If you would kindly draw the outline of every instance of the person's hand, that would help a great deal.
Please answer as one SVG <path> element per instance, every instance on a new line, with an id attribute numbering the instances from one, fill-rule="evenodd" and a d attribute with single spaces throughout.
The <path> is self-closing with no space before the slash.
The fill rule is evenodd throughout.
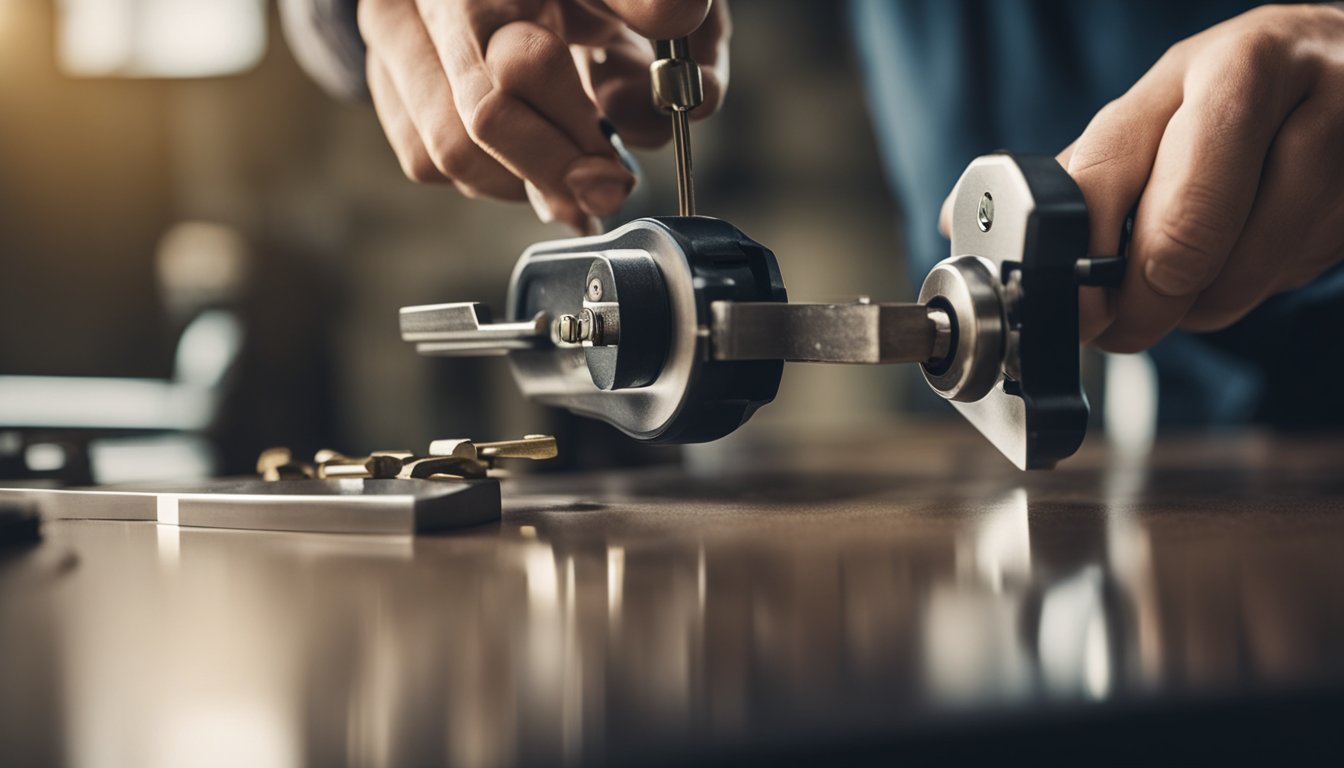
<path id="1" fill-rule="evenodd" d="M 1230 326 L 1270 296 L 1310 281 L 1344 258 L 1344 9 L 1327 6 L 1265 6 L 1232 19 L 1174 45 L 1127 93 L 1100 110 L 1081 135 L 1057 157 L 1081 188 L 1089 209 L 1091 255 L 1114 255 L 1126 214 L 1138 203 L 1124 284 L 1118 291 L 1083 288 L 1080 307 L 1082 338 L 1107 351 L 1132 352 L 1149 348 L 1177 327 L 1205 332 Z"/>
<path id="2" fill-rule="evenodd" d="M 358 22 L 367 47 L 367 82 L 381 123 L 405 174 L 417 182 L 451 182 L 466 196 L 530 201 L 543 221 L 562 221 L 586 233 L 593 219 L 615 212 L 635 184 L 600 127 L 600 117 L 609 118 L 626 144 L 642 147 L 658 146 L 670 138 L 670 119 L 652 106 L 649 77 L 653 51 L 648 38 L 667 39 L 690 35 L 690 51 L 702 68 L 705 101 L 691 116 L 704 117 L 717 109 L 727 83 L 727 39 L 731 28 L 723 0 L 358 0 Z"/>

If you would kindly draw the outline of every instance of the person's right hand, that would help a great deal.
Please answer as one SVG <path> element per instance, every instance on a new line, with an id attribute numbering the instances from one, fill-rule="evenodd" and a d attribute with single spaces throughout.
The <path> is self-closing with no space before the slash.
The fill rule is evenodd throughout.
<path id="1" fill-rule="evenodd" d="M 690 35 L 691 54 L 702 68 L 705 100 L 691 115 L 704 118 L 717 108 L 727 82 L 727 41 L 731 27 L 723 0 L 358 0 L 359 29 L 367 45 L 367 80 L 377 114 L 406 176 L 418 182 L 451 182 L 466 196 L 530 201 L 542 221 L 561 221 L 584 233 L 592 230 L 592 219 L 616 212 L 635 183 L 600 127 L 600 117 L 607 116 L 627 144 L 642 147 L 660 146 L 670 138 L 670 119 L 652 106 L 648 69 L 654 53 L 648 38 L 669 39 Z"/>

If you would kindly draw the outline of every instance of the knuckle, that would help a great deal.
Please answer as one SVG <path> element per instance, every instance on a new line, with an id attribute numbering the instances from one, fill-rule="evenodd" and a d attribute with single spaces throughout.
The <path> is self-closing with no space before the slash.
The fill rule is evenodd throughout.
<path id="1" fill-rule="evenodd" d="M 380 22 L 393 8 L 395 0 L 359 0 L 356 7 L 356 26 L 364 37 L 368 38 L 374 30 L 378 28 Z"/>
<path id="2" fill-rule="evenodd" d="M 1276 22 L 1283 22 L 1286 9 L 1272 5 L 1262 5 L 1251 9 L 1240 16 L 1237 20 L 1244 26 L 1253 29 L 1276 26 Z"/>
<path id="3" fill-rule="evenodd" d="M 543 75 L 564 64 L 569 58 L 569 50 L 554 34 L 544 28 L 529 22 L 512 22 L 500 28 L 491 39 L 486 52 L 486 60 L 500 87 L 511 92 L 530 84 L 539 76 Z"/>
<path id="4" fill-rule="evenodd" d="M 467 179 L 473 176 L 479 164 L 476 147 L 470 142 L 459 137 L 436 142 L 430 148 L 430 155 L 437 170 L 450 179 L 459 180 Z"/>
<path id="5" fill-rule="evenodd" d="M 404 175 L 413 182 L 426 184 L 438 181 L 441 177 L 435 165 L 428 156 L 422 155 L 401 159 L 401 167 Z"/>
<path id="6" fill-rule="evenodd" d="M 498 89 L 493 89 L 477 102 L 465 124 L 469 136 L 479 144 L 489 145 L 500 136 L 501 132 L 508 130 L 513 101 L 511 96 Z"/>
<path id="7" fill-rule="evenodd" d="M 1121 113 L 1116 101 L 1112 101 L 1097 112 L 1077 142 L 1069 162 L 1069 173 L 1076 176 L 1089 172 L 1104 171 L 1118 161 L 1127 156 L 1124 132 L 1116 127 L 1124 124 L 1127 116 Z"/>
<path id="8" fill-rule="evenodd" d="M 1257 24 L 1250 26 L 1233 37 L 1224 50 L 1223 63 L 1228 78 L 1251 90 L 1251 95 L 1258 97 L 1271 97 L 1274 84 L 1291 58 L 1293 47 L 1292 38 L 1274 25 L 1268 24 Z"/>
<path id="9" fill-rule="evenodd" d="M 1281 33 L 1271 26 L 1258 26 L 1241 36 L 1238 46 L 1246 64 L 1257 69 L 1266 66 L 1272 66 L 1283 60 L 1289 48 L 1288 41 Z"/>
<path id="10" fill-rule="evenodd" d="M 1193 283 L 1202 284 L 1220 261 L 1234 223 L 1222 196 L 1203 186 L 1196 184 L 1188 186 L 1179 199 L 1165 211 L 1160 220 L 1155 239 L 1149 249 L 1149 260 Z"/>
<path id="11" fill-rule="evenodd" d="M 453 186 L 457 189 L 460 194 L 469 199 L 477 199 L 481 197 L 482 193 L 478 187 L 472 184 L 463 181 L 455 178 L 452 182 Z"/>

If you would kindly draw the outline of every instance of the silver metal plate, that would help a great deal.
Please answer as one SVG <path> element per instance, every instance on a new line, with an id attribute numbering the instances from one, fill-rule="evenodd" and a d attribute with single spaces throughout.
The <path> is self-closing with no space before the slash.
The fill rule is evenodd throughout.
<path id="1" fill-rule="evenodd" d="M 500 520 L 501 505 L 497 480 L 449 481 L 386 479 L 321 479 L 269 482 L 256 479 L 224 479 L 172 485 L 78 489 L 0 489 L 0 498 L 28 500 L 36 504 L 44 519 L 138 520 L 180 526 L 335 533 L 410 534 L 469 526 Z"/>
<path id="2" fill-rule="evenodd" d="M 977 159 L 966 169 L 958 183 L 953 204 L 951 246 L 952 256 L 976 256 L 987 260 L 997 267 L 1006 261 L 1020 260 L 1025 246 L 1027 225 L 1036 204 L 1030 188 L 1013 159 L 1006 155 L 989 155 Z M 997 448 L 1021 470 L 1029 467 L 1027 423 L 1025 403 L 1020 397 L 1006 393 L 1001 371 L 996 382 L 986 397 L 974 402 L 951 401 L 953 406 Z M 984 229 L 978 224 L 982 198 L 988 192 L 994 202 L 992 226 Z"/>

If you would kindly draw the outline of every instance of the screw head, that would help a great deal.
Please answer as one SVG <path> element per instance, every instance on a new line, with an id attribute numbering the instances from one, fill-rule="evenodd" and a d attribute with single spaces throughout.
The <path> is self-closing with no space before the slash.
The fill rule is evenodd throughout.
<path id="1" fill-rule="evenodd" d="M 989 192 L 985 192 L 980 201 L 977 217 L 979 228 L 984 232 L 988 232 L 992 226 L 994 215 L 994 205 L 992 196 Z"/>
<path id="2" fill-rule="evenodd" d="M 572 344 L 577 343 L 581 340 L 581 333 L 579 319 L 575 316 L 570 314 L 560 315 L 557 321 L 557 335 L 561 341 Z"/>
<path id="3" fill-rule="evenodd" d="M 588 282 L 586 294 L 589 301 L 601 301 L 603 294 L 603 286 L 599 278 L 595 277 Z"/>

